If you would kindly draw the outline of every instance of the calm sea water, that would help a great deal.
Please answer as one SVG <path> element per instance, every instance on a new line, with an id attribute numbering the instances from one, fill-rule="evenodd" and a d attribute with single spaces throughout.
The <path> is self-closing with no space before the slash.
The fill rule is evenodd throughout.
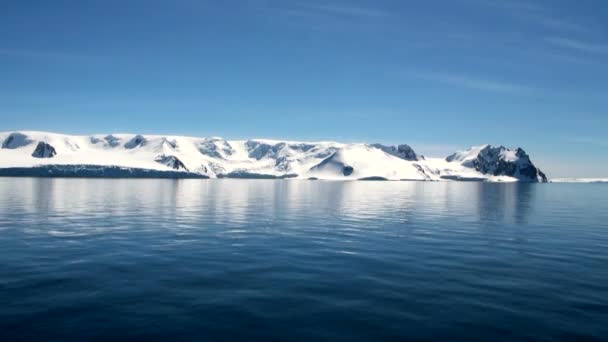
<path id="1" fill-rule="evenodd" d="M 498 184 L 470 183 L 278 181 L 270 180 L 123 180 L 0 178 L 0 340 L 27 340 L 203 340 L 363 340 L 394 339 L 491 341 L 524 340 L 608 340 L 608 185 L 596 184 Z"/>

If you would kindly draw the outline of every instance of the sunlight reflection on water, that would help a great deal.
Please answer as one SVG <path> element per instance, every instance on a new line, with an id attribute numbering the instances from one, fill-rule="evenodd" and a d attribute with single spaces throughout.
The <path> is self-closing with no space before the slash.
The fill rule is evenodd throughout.
<path id="1" fill-rule="evenodd" d="M 197 337 L 268 338 L 349 339 L 408 338 L 511 339 L 534 338 L 607 337 L 604 321 L 608 321 L 607 227 L 608 217 L 606 185 L 385 182 L 338 182 L 282 180 L 132 180 L 0 178 L 0 303 L 0 328 L 9 338 L 85 339 L 92 336 L 139 338 L 152 335 L 183 339 Z"/>

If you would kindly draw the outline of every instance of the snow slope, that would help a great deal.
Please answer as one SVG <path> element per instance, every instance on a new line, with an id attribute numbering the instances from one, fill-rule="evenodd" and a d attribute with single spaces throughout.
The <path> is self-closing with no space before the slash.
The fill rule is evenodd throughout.
<path id="1" fill-rule="evenodd" d="M 398 147 L 375 144 L 346 144 L 335 142 L 304 142 L 258 139 L 229 141 L 218 137 L 206 138 L 175 136 L 119 134 L 80 136 L 30 131 L 0 132 L 0 175 L 28 174 L 28 169 L 36 169 L 35 175 L 39 175 L 51 169 L 63 175 L 72 173 L 76 176 L 79 165 L 98 170 L 106 168 L 115 174 L 123 170 L 152 171 L 175 177 L 180 175 L 211 177 L 328 179 L 335 180 L 384 179 L 389 180 L 425 180 L 429 181 L 448 180 L 506 181 L 544 181 L 539 170 L 533 166 L 528 157 L 522 149 L 512 150 L 501 147 L 496 148 L 486 145 L 455 153 L 447 158 L 426 158 L 419 156 L 406 144 Z"/>

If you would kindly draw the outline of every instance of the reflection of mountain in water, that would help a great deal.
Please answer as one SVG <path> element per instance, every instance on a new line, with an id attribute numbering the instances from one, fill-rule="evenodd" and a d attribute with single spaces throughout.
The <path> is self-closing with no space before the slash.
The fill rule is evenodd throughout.
<path id="1" fill-rule="evenodd" d="M 479 184 L 477 201 L 479 213 L 479 219 L 484 222 L 492 222 L 493 224 L 507 222 L 513 222 L 519 224 L 527 223 L 528 216 L 533 195 L 536 188 L 533 184 L 495 184 L 484 183 Z"/>
<path id="2" fill-rule="evenodd" d="M 135 208 L 138 213 L 144 215 L 152 213 L 160 214 L 168 229 L 173 229 L 202 220 L 219 224 L 229 224 L 235 228 L 246 227 L 255 217 L 264 217 L 268 229 L 280 230 L 291 221 L 302 220 L 312 227 L 321 219 L 334 218 L 341 228 L 348 229 L 363 222 L 365 227 L 372 229 L 389 224 L 394 225 L 394 234 L 400 229 L 415 227 L 432 233 L 435 227 L 443 227 L 442 219 L 447 216 L 461 223 L 461 228 L 465 230 L 480 226 L 489 227 L 506 223 L 523 224 L 527 223 L 536 189 L 535 184 L 449 183 L 408 182 L 334 182 L 312 181 L 218 180 L 212 182 L 196 180 L 126 180 L 92 179 L 46 179 L 26 178 L 10 180 L 19 183 L 19 191 L 11 191 L 11 202 L 27 211 L 47 214 L 59 218 L 71 215 L 95 215 L 100 217 L 129 213 Z M 299 226 L 303 233 L 309 228 Z M 18 184 L 13 183 L 7 188 L 12 188 Z"/>

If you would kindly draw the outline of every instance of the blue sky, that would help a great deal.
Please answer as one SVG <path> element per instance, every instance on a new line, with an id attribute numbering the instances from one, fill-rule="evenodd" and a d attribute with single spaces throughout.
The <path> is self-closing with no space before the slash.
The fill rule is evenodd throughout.
<path id="1" fill-rule="evenodd" d="M 210 1 L 179 0 L 29 1 L 1 1 L 0 7 L 0 130 L 43 130 L 79 134 L 117 132 L 182 134 L 234 138 L 259 137 L 310 140 L 322 139 L 410 144 L 422 154 L 443 156 L 455 150 L 482 143 L 523 147 L 550 176 L 608 177 L 608 2 L 603 0 L 569 1 L 549 0 L 303 1 L 242 0 Z"/>

